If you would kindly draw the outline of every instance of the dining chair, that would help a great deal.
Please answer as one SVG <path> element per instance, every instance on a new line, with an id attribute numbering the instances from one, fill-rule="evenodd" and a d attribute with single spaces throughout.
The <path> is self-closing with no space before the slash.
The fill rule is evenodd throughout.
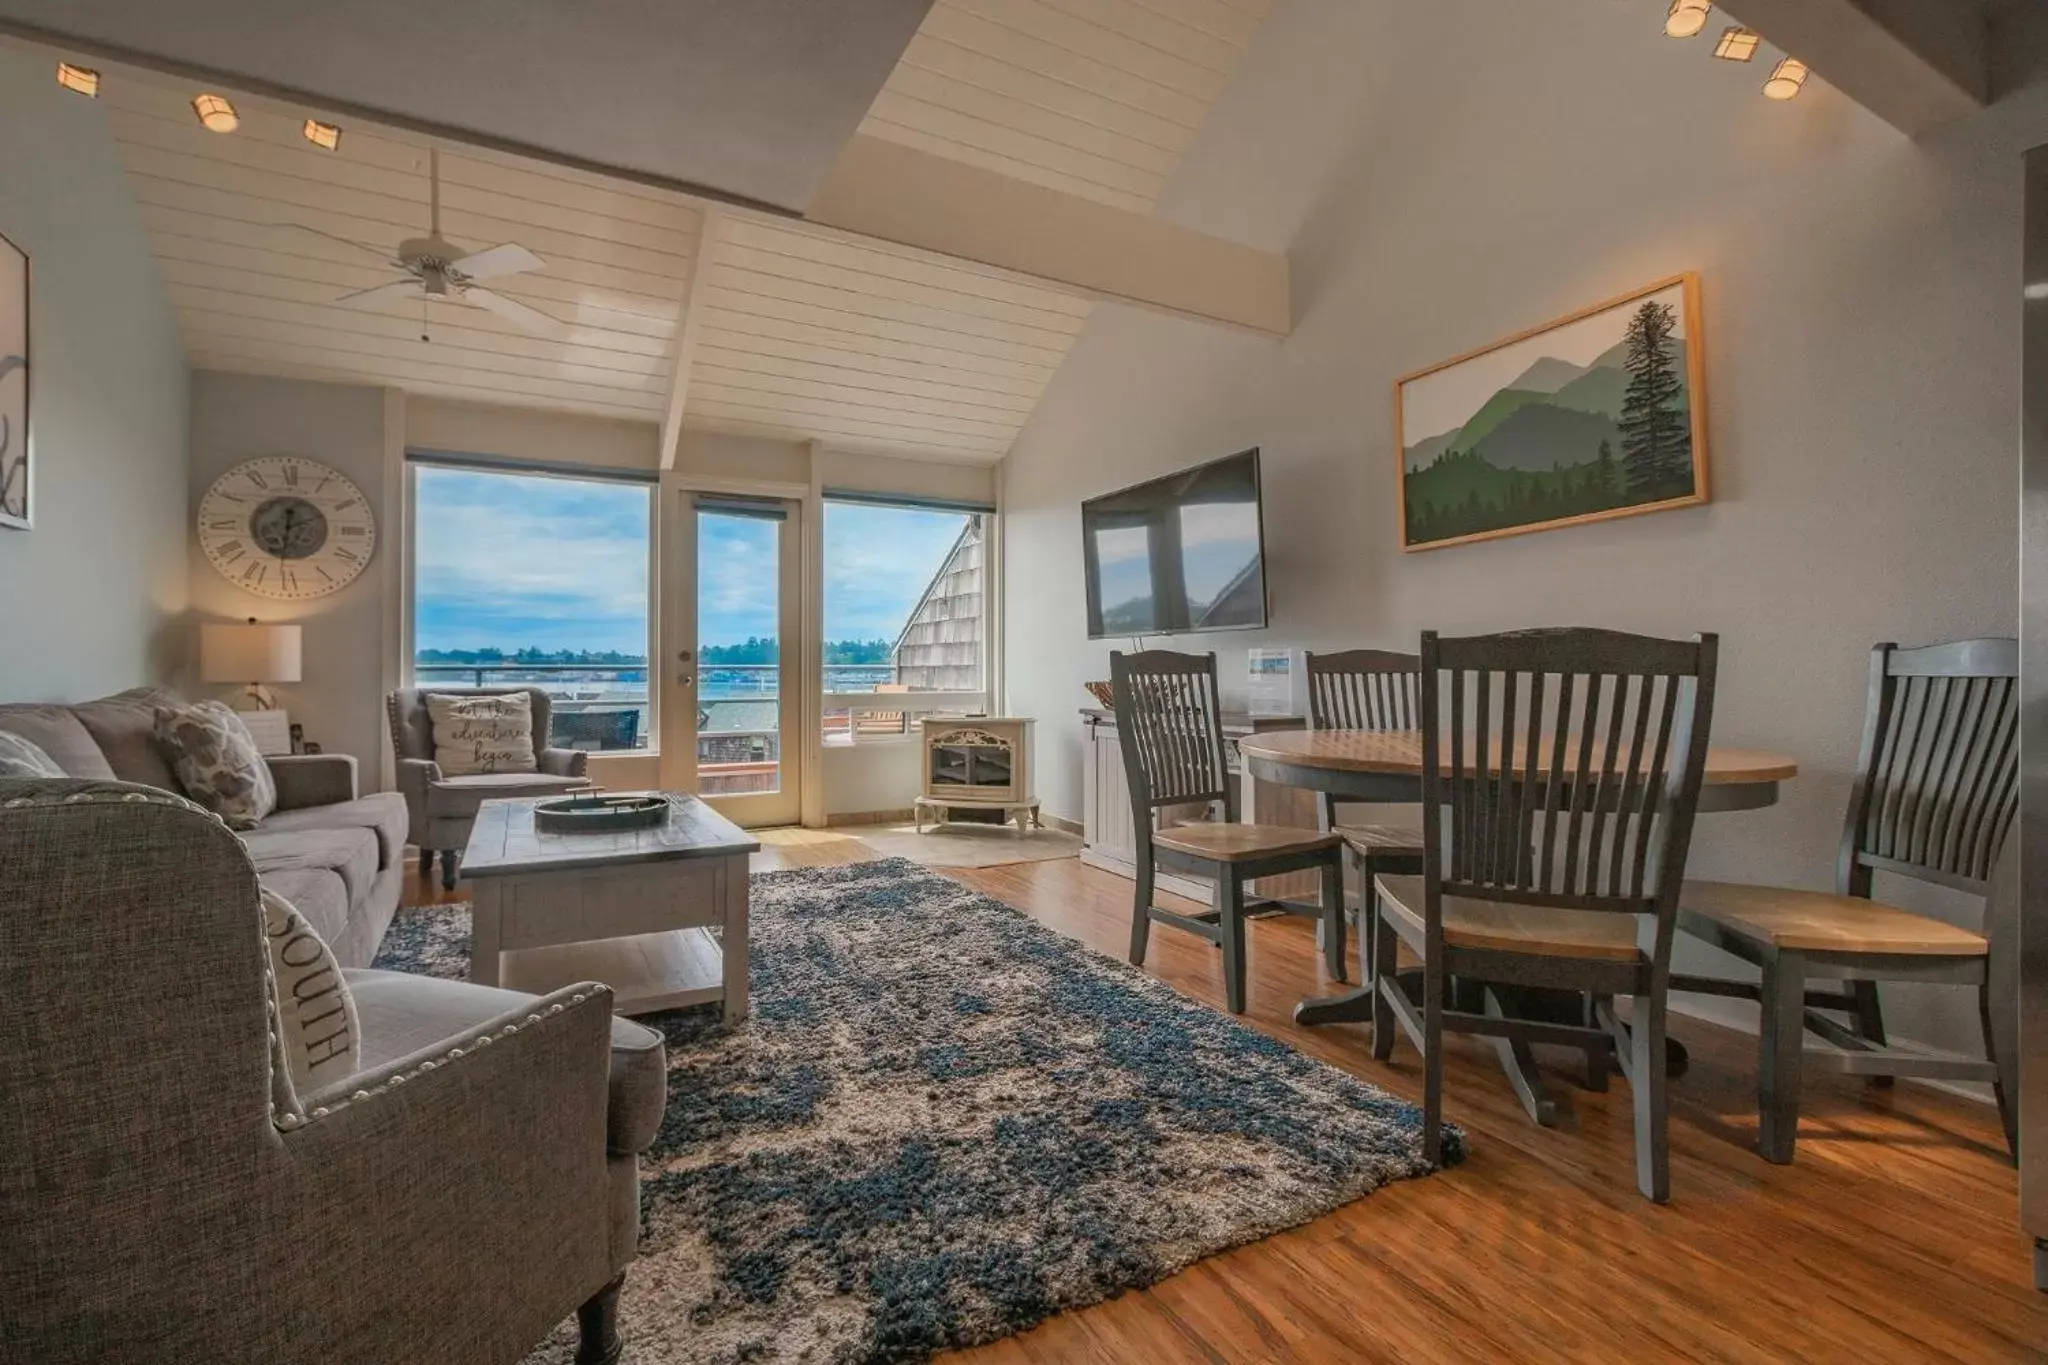
<path id="1" fill-rule="evenodd" d="M 1598 629 L 1566 628 L 1449 639 L 1425 631 L 1420 653 L 1424 870 L 1415 876 L 1381 875 L 1375 934 L 1374 1055 L 1390 1059 L 1397 1022 L 1424 1056 L 1424 1159 L 1440 1158 L 1444 1033 L 1485 1035 L 1503 1051 L 1511 1078 L 1525 1073 L 1514 1061 L 1537 1041 L 1581 1048 L 1603 1084 L 1609 1053 L 1633 1089 L 1638 1186 L 1655 1203 L 1669 1201 L 1665 1026 L 1678 896 L 1702 783 L 1716 671 L 1717 636 L 1664 640 Z M 1504 986 L 1564 988 L 1593 999 L 1591 1026 L 1517 1019 L 1502 1002 Z M 1446 993 L 1452 976 L 1479 983 L 1480 1010 L 1452 1009 Z M 1399 969 L 1396 942 L 1413 950 L 1421 967 Z M 1624 1023 L 1613 1009 L 1615 996 L 1632 997 L 1631 1017 Z M 1538 1097 L 1523 1090 L 1520 1099 L 1536 1117 Z"/>
<path id="2" fill-rule="evenodd" d="M 2017 1002 L 2008 970 L 2017 932 L 2017 898 L 1988 894 L 2018 808 L 2018 644 L 2013 639 L 1972 639 L 1911 649 L 1881 643 L 1873 649 L 1861 752 L 1840 839 L 1835 893 L 1707 881 L 1686 881 L 1680 895 L 1680 928 L 1761 968 L 1759 983 L 1689 975 L 1674 978 L 1674 989 L 1756 999 L 1762 1007 L 1759 1072 L 1759 1149 L 1769 1161 L 1788 1164 L 1794 1158 L 1802 1065 L 1807 1060 L 1883 1084 L 1898 1076 L 1992 1083 L 2009 1146 L 2017 1154 L 2013 1056 L 2002 1054 L 1993 1009 Z M 1987 1058 L 1888 1044 L 1878 994 L 1880 981 L 1976 985 Z M 1875 872 L 1894 874 L 1986 897 L 1986 932 L 1981 934 L 1872 899 Z M 1808 1053 L 1803 1042 L 1808 1030 L 1832 1046 Z M 1809 986 L 1812 976 L 1841 983 L 1838 988 Z"/>
<path id="3" fill-rule="evenodd" d="M 1193 932 L 1222 948 L 1228 1010 L 1243 1013 L 1246 994 L 1246 911 L 1273 908 L 1320 918 L 1325 965 L 1334 978 L 1345 980 L 1345 930 L 1341 875 L 1342 842 L 1337 835 L 1312 829 L 1239 823 L 1239 794 L 1227 761 L 1214 655 L 1147 651 L 1111 654 L 1113 707 L 1131 801 L 1136 848 L 1136 875 L 1130 957 L 1134 966 L 1144 964 L 1151 924 L 1156 921 Z M 1247 881 L 1305 869 L 1321 873 L 1319 904 L 1312 910 L 1282 901 L 1246 902 Z M 1155 874 L 1161 869 L 1213 880 L 1210 911 L 1186 916 L 1154 905 Z M 1191 807 L 1206 817 L 1202 823 L 1165 823 Z M 1222 822 L 1205 820 L 1220 805 Z"/>
<path id="4" fill-rule="evenodd" d="M 1369 648 L 1322 654 L 1305 653 L 1311 727 L 1318 730 L 1413 731 L 1419 727 L 1419 656 Z M 1419 815 L 1409 806 L 1365 808 L 1387 819 L 1343 819 L 1338 796 L 1324 792 L 1321 797 L 1325 826 L 1342 837 L 1360 886 L 1359 938 L 1364 980 L 1372 980 L 1371 929 L 1376 911 L 1375 878 L 1381 873 L 1415 874 L 1422 871 L 1423 846 Z"/>

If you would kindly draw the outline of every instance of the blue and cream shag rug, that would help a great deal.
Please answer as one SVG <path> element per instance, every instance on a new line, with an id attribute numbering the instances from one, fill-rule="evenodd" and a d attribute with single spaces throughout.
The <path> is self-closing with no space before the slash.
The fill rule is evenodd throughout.
<path id="1" fill-rule="evenodd" d="M 1051 1315 L 1154 1283 L 1200 1258 L 1309 1221 L 1390 1181 L 1430 1173 L 1419 1154 L 1419 1110 L 910 861 L 891 860 L 754 875 L 751 908 L 752 1018 L 729 1029 L 708 1009 L 642 1017 L 667 1035 L 670 1081 L 667 1117 L 642 1166 L 643 1237 L 621 1304 L 630 1360 L 642 1365 L 907 1361 L 1023 1331 Z M 469 913 L 460 905 L 402 911 L 375 965 L 457 978 L 468 971 Z M 554 1365 L 573 1356 L 573 1324 L 564 1324 L 528 1363 Z M 1447 1161 L 1463 1156 L 1463 1135 L 1446 1128 Z"/>

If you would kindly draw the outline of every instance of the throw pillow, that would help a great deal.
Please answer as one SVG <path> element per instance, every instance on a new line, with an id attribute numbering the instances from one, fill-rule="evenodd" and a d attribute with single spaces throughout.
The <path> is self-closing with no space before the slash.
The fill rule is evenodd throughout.
<path id="1" fill-rule="evenodd" d="M 26 739 L 7 731 L 0 730 L 0 777 L 31 778 L 61 778 L 67 775 L 41 747 Z"/>
<path id="2" fill-rule="evenodd" d="M 435 743 L 435 760 L 445 777 L 498 773 L 529 773 L 537 771 L 530 695 L 523 692 L 494 695 L 427 694 L 426 701 Z"/>
<path id="3" fill-rule="evenodd" d="M 277 808 L 277 791 L 273 777 L 252 736 L 235 712 L 222 702 L 212 700 L 177 706 L 159 706 L 155 712 L 155 734 L 187 796 L 219 816 L 233 829 L 251 829 Z"/>
<path id="4" fill-rule="evenodd" d="M 265 933 L 270 950 L 286 1064 L 295 1088 L 303 1095 L 356 1073 L 360 1059 L 359 1026 L 355 1002 L 331 950 L 289 902 L 269 889 L 261 890 Z"/>

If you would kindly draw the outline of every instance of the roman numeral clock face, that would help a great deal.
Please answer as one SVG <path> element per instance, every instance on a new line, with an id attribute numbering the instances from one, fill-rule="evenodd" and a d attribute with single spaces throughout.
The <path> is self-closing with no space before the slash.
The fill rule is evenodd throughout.
<path id="1" fill-rule="evenodd" d="M 197 526 L 200 545 L 213 566 L 226 578 L 248 591 L 273 599 L 297 600 L 321 597 L 348 585 L 368 564 L 375 548 L 376 520 L 357 486 L 329 467 L 287 455 L 249 460 L 230 469 L 214 483 L 200 504 Z"/>

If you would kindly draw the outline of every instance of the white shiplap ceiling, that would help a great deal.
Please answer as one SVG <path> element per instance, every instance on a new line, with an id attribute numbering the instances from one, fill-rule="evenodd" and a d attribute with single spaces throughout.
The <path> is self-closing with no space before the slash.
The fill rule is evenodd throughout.
<path id="1" fill-rule="evenodd" d="M 1087 299 L 988 268 L 788 221 L 721 213 L 693 295 L 690 286 L 705 217 L 690 201 L 651 187 L 443 143 L 443 234 L 466 248 L 517 240 L 545 259 L 546 269 L 491 284 L 566 324 L 560 335 L 536 335 L 481 309 L 436 303 L 422 328 L 422 305 L 340 306 L 335 299 L 394 277 L 376 259 L 291 224 L 390 250 L 428 224 L 427 142 L 411 134 L 351 124 L 337 153 L 320 152 L 300 136 L 305 111 L 240 96 L 241 130 L 223 137 L 197 125 L 184 83 L 122 72 L 101 96 L 197 367 L 393 385 L 414 392 L 661 422 L 675 378 L 686 303 L 696 313 L 683 416 L 685 425 L 820 440 L 846 448 L 986 462 L 1007 451 L 1085 323 Z M 1266 8 L 1266 0 L 938 0 L 869 113 L 861 131 L 1136 212 L 1148 211 Z"/>

